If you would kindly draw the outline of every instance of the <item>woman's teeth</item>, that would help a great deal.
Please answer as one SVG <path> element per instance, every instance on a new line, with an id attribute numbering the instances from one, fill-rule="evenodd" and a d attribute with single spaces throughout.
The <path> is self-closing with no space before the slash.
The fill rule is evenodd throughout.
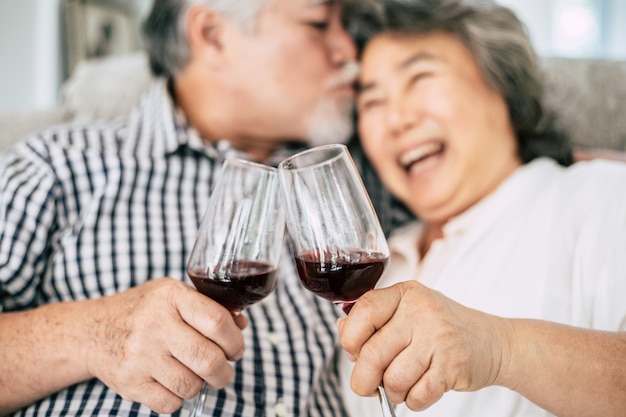
<path id="1" fill-rule="evenodd" d="M 404 168 L 408 170 L 414 164 L 423 160 L 427 158 L 441 153 L 444 149 L 444 144 L 440 142 L 431 142 L 412 149 L 401 156 L 400 163 Z"/>

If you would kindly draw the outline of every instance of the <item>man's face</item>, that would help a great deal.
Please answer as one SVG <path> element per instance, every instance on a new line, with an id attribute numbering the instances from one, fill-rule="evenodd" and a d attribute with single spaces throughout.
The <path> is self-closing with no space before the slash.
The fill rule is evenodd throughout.
<path id="1" fill-rule="evenodd" d="M 499 92 L 487 85 L 470 51 L 453 34 L 433 33 L 428 35 L 381 35 L 373 39 L 365 48 L 360 79 L 361 90 L 358 97 L 359 129 L 365 150 L 386 185 L 418 215 L 426 221 L 441 223 L 464 211 L 496 188 L 520 163 L 516 152 L 517 146 L 505 101 Z"/>
<path id="2" fill-rule="evenodd" d="M 339 5 L 333 2 L 316 0 L 269 0 L 268 4 L 259 14 L 255 30 L 248 33 L 235 25 L 228 25 L 224 36 L 226 65 L 221 79 L 230 93 L 226 105 L 236 112 L 239 131 L 233 136 L 249 136 L 251 140 L 263 140 L 279 142 L 290 140 L 309 141 L 313 143 L 345 141 L 351 132 L 351 112 L 354 92 L 352 84 L 356 76 L 354 60 L 356 55 L 355 44 L 342 26 Z"/>

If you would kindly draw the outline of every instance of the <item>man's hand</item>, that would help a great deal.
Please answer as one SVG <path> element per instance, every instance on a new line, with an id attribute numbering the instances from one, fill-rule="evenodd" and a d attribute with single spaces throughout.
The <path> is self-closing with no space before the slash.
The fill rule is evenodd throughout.
<path id="1" fill-rule="evenodd" d="M 228 361 L 240 360 L 244 350 L 244 343 L 241 329 L 248 323 L 243 315 L 233 317 L 229 311 L 182 282 L 170 279 L 158 279 L 118 294 L 99 300 L 99 309 L 94 317 L 83 317 L 93 325 L 92 342 L 85 345 L 86 366 L 90 373 L 99 379 L 126 399 L 143 403 L 158 413 L 170 413 L 181 407 L 184 400 L 196 396 L 204 379 L 214 388 L 222 388 L 232 380 L 234 372 Z"/>
<path id="2" fill-rule="evenodd" d="M 404 402 L 412 410 L 424 410 L 441 398 L 448 390 L 473 391 L 493 384 L 498 375 L 507 346 L 501 340 L 507 340 L 504 320 L 465 307 L 414 281 L 409 281 L 384 289 L 370 291 L 358 300 L 347 318 L 340 320 L 339 325 L 342 345 L 355 364 L 351 380 L 351 388 L 359 395 L 374 395 L 377 386 L 382 381 L 391 400 L 396 403 Z"/>
<path id="3" fill-rule="evenodd" d="M 244 350 L 244 340 L 241 330 L 248 324 L 244 315 L 234 317 L 223 307 L 186 284 L 169 277 L 151 281 L 126 291 L 104 298 L 49 304 L 32 310 L 0 314 L 0 415 L 8 414 L 51 394 L 74 384 L 96 377 L 126 399 L 143 403 L 158 413 L 170 413 L 181 407 L 184 399 L 193 397 L 199 392 L 203 378 L 214 388 L 222 388 L 233 379 L 233 370 L 228 361 L 240 359 Z"/>

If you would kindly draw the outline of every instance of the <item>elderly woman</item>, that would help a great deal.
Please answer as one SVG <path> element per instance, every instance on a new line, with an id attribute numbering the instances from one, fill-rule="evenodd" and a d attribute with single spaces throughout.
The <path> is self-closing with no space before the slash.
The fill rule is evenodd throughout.
<path id="1" fill-rule="evenodd" d="M 342 344 L 355 366 L 344 363 L 344 377 L 358 395 L 372 395 L 381 380 L 391 399 L 399 404 L 398 415 L 412 415 L 411 410 L 427 410 L 418 416 L 623 416 L 626 409 L 626 232 L 626 164 L 601 161 L 573 163 L 569 143 L 555 127 L 551 113 L 545 108 L 535 54 L 522 24 L 507 8 L 494 5 L 469 5 L 455 1 L 387 2 L 382 3 L 384 25 L 367 43 L 363 52 L 358 103 L 360 132 L 365 151 L 389 189 L 421 219 L 396 232 L 390 240 L 391 265 L 377 289 L 365 295 L 339 324 Z M 354 395 L 348 402 L 354 416 L 378 415 L 379 411 Z"/>

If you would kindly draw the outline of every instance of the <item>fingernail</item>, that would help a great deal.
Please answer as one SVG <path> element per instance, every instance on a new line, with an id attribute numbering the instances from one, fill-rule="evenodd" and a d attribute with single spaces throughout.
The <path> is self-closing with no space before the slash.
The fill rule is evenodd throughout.
<path id="1" fill-rule="evenodd" d="M 243 356 L 245 352 L 245 348 L 241 350 L 236 354 L 234 356 L 233 361 L 237 361 L 241 359 Z"/>

